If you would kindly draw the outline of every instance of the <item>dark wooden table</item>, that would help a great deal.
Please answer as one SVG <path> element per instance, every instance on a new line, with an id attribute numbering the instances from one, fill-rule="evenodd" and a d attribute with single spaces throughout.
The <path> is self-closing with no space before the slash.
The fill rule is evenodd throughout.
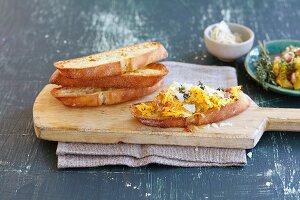
<path id="1" fill-rule="evenodd" d="M 208 54 L 203 42 L 203 31 L 205 27 L 222 19 L 247 25 L 256 33 L 256 39 L 299 39 L 300 5 L 298 0 L 282 1 L 240 0 L 216 1 L 203 0 L 195 1 L 179 0 L 173 1 L 147 0 L 115 1 L 108 0 L 96 1 L 78 1 L 67 0 L 63 1 L 31 0 L 26 1 L 8 0 L 0 0 L 0 7 L 0 199 L 220 199 L 224 198 L 239 199 L 300 199 L 300 133 L 275 132 L 265 133 L 258 145 L 252 150 L 253 156 L 245 167 L 209 168 L 182 168 L 154 165 L 138 168 L 114 166 L 84 169 L 76 169 L 58 170 L 56 166 L 57 159 L 55 153 L 57 143 L 39 140 L 35 137 L 32 119 L 32 107 L 35 97 L 47 82 L 49 77 L 54 70 L 52 63 L 57 60 L 88 54 L 146 40 L 157 40 L 165 45 L 170 55 L 168 60 L 214 65 L 222 65 L 226 64 Z M 300 108 L 300 98 L 284 96 L 263 90 L 255 84 L 245 72 L 242 59 L 230 64 L 238 70 L 239 82 L 259 106 Z"/>

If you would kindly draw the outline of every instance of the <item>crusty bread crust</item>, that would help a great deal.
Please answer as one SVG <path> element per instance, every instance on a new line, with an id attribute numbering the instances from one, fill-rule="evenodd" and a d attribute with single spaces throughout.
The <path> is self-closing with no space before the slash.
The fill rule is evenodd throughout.
<path id="1" fill-rule="evenodd" d="M 117 88 L 139 88 L 150 87 L 154 85 L 161 80 L 164 76 L 168 74 L 167 68 L 163 64 L 155 63 L 151 63 L 144 68 L 148 69 L 159 70 L 159 74 L 144 74 L 126 73 L 122 75 L 118 76 L 114 76 L 104 77 L 96 79 L 74 79 L 66 77 L 58 70 L 53 73 L 49 80 L 49 83 L 54 84 L 60 85 L 66 87 L 91 87 L 112 88 L 110 87 Z"/>
<path id="2" fill-rule="evenodd" d="M 116 104 L 132 100 L 134 100 L 152 93 L 158 89 L 162 87 L 162 81 L 161 81 L 150 87 L 142 88 L 134 88 L 110 89 L 101 91 L 97 91 L 92 93 L 88 93 L 76 92 L 76 88 L 70 88 L 74 92 L 68 93 L 63 92 L 63 90 L 68 90 L 68 88 L 62 86 L 52 89 L 51 94 L 56 98 L 61 101 L 64 105 L 72 107 L 94 107 L 104 105 L 109 105 Z M 77 88 L 79 92 L 81 88 Z"/>
<path id="3" fill-rule="evenodd" d="M 148 126 L 161 127 L 161 128 L 178 127 L 187 127 L 190 125 L 196 125 L 196 126 L 213 123 L 221 121 L 237 115 L 245 110 L 249 107 L 250 103 L 249 97 L 242 92 L 241 91 L 239 99 L 235 102 L 228 104 L 220 109 L 219 110 L 215 109 L 202 114 L 197 114 L 191 117 L 186 118 L 182 117 L 174 118 L 176 117 L 146 117 L 142 116 L 140 111 L 136 107 L 137 103 L 131 106 L 131 111 L 134 117 L 138 119 L 142 123 Z M 144 103 L 148 104 L 151 102 L 146 102 Z"/>
<path id="4" fill-rule="evenodd" d="M 71 78 L 97 78 L 101 77 L 122 75 L 124 73 L 128 72 L 133 71 L 139 68 L 166 58 L 167 58 L 168 54 L 166 50 L 163 45 L 157 42 L 147 42 L 138 44 L 106 52 L 105 53 L 109 55 L 110 52 L 120 51 L 132 48 L 138 46 L 142 47 L 146 45 L 156 47 L 151 50 L 138 54 L 134 57 L 128 57 L 124 56 L 119 58 L 117 61 L 99 64 L 98 66 L 93 63 L 93 56 L 101 55 L 103 53 L 94 54 L 78 58 L 60 61 L 55 62 L 54 65 L 64 76 Z M 75 67 L 73 68 L 65 66 L 66 64 L 82 60 L 90 60 L 90 65 L 87 67 Z"/>
<path id="5" fill-rule="evenodd" d="M 84 95 L 71 95 L 65 96 L 61 95 L 59 90 L 62 88 L 54 88 L 53 90 L 52 88 L 51 94 L 63 103 L 64 105 L 72 107 L 95 107 L 101 105 L 102 103 L 99 99 L 99 93 L 88 94 Z"/>

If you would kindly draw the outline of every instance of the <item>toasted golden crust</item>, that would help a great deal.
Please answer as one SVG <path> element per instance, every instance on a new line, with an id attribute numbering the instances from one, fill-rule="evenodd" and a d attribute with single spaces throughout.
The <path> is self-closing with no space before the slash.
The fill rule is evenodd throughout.
<path id="1" fill-rule="evenodd" d="M 54 84 L 61 85 L 65 87 L 91 87 L 112 88 L 110 87 L 117 88 L 137 88 L 150 87 L 160 81 L 164 76 L 168 74 L 167 68 L 163 64 L 155 63 L 147 65 L 144 69 L 158 70 L 156 74 L 147 73 L 143 74 L 133 73 L 126 73 L 122 75 L 118 76 L 113 76 L 105 77 L 94 79 L 74 79 L 66 77 L 58 70 L 53 73 L 49 80 L 49 83 Z"/>
<path id="2" fill-rule="evenodd" d="M 56 98 L 61 101 L 64 105 L 74 107 L 93 107 L 103 105 L 107 105 L 116 104 L 132 100 L 134 100 L 152 93 L 158 89 L 162 86 L 162 81 L 161 81 L 150 87 L 142 88 L 131 88 L 113 89 L 103 90 L 99 88 L 95 88 L 95 91 L 90 93 L 80 91 L 86 88 L 75 88 L 59 87 L 52 89 L 51 94 Z"/>
<path id="3" fill-rule="evenodd" d="M 248 97 L 242 92 L 240 92 L 240 98 L 236 102 L 228 104 L 220 109 L 219 110 L 215 109 L 201 114 L 197 114 L 191 117 L 186 118 L 182 117 L 174 118 L 176 117 L 146 117 L 142 116 L 140 111 L 136 107 L 137 103 L 131 106 L 131 111 L 134 117 L 138 119 L 142 123 L 148 126 L 161 127 L 161 128 L 176 127 L 186 127 L 190 125 L 196 125 L 196 126 L 213 123 L 221 121 L 237 115 L 247 109 L 250 105 L 250 101 Z M 149 104 L 151 102 L 145 102 L 145 104 Z"/>
<path id="4" fill-rule="evenodd" d="M 101 100 L 100 102 L 99 99 L 99 94 L 97 93 L 82 95 L 72 95 L 64 96 L 60 93 L 60 89 L 63 87 L 59 87 L 61 88 L 56 88 L 52 89 L 51 94 L 63 103 L 64 105 L 74 107 L 88 107 L 86 106 L 93 107 L 98 106 L 102 104 Z"/>
<path id="5" fill-rule="evenodd" d="M 145 66 L 149 64 L 167 58 L 168 54 L 163 45 L 157 42 L 147 42 L 118 49 L 100 53 L 78 58 L 60 61 L 55 62 L 54 65 L 64 76 L 71 78 L 97 78 L 101 77 L 122 75 L 124 73 L 132 71 Z M 112 57 L 109 55 L 116 55 L 116 51 L 118 54 L 116 59 L 112 61 L 108 58 L 105 62 L 105 58 Z M 127 57 L 126 52 L 137 51 L 136 55 Z M 148 46 L 154 47 L 146 51 L 142 51 L 144 46 Z M 103 56 L 98 60 L 94 59 L 104 54 L 107 56 Z M 99 60 L 102 61 L 95 65 Z M 126 54 L 123 55 L 123 50 Z M 71 63 L 71 66 L 66 66 Z M 84 65 L 80 62 L 84 62 Z M 135 49 L 138 47 L 140 49 Z"/>

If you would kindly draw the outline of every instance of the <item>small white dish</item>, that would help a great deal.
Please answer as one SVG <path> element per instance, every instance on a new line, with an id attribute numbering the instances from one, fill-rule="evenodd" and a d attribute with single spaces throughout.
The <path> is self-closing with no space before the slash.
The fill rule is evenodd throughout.
<path id="1" fill-rule="evenodd" d="M 253 31 L 249 28 L 245 26 L 239 24 L 233 23 L 227 23 L 227 24 L 232 32 L 240 34 L 243 42 L 235 44 L 224 44 L 217 41 L 211 38 L 210 34 L 212 30 L 217 24 L 213 24 L 207 27 L 204 32 L 204 40 L 206 47 L 211 54 L 215 56 L 219 59 L 225 62 L 231 62 L 239 58 L 248 53 L 251 49 L 253 45 L 254 39 L 254 35 Z"/>

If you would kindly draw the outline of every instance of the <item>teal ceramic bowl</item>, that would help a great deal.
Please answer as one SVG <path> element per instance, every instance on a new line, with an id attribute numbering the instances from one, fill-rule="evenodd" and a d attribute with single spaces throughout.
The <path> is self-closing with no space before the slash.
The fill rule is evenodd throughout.
<path id="1" fill-rule="evenodd" d="M 266 47 L 271 56 L 273 55 L 277 55 L 284 51 L 287 47 L 291 45 L 300 47 L 300 41 L 292 40 L 275 40 L 266 43 Z M 256 74 L 256 61 L 257 63 L 259 57 L 260 51 L 261 50 L 259 46 L 257 46 L 251 50 L 247 55 L 245 61 L 245 68 L 248 74 L 256 81 L 257 81 Z M 275 92 L 286 95 L 295 96 L 299 96 L 300 98 L 300 91 L 298 90 L 287 89 L 273 85 L 274 84 L 267 84 L 268 89 Z"/>

